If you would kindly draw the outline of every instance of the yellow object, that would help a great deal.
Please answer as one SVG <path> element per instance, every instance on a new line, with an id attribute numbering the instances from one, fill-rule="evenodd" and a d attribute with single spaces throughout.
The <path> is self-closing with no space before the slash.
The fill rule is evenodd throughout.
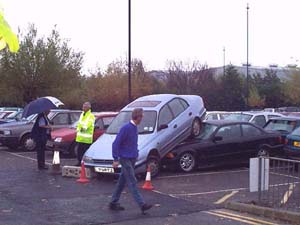
<path id="1" fill-rule="evenodd" d="M 93 138 L 94 128 L 95 118 L 93 114 L 92 115 L 91 110 L 90 110 L 85 113 L 83 112 L 80 117 L 77 125 L 77 129 L 76 142 L 90 144 L 93 142 Z"/>
<path id="2" fill-rule="evenodd" d="M 300 147 L 300 142 L 294 141 L 294 146 L 299 147 Z"/>
<path id="3" fill-rule="evenodd" d="M 16 53 L 19 49 L 19 43 L 18 38 L 16 34 L 14 34 L 9 25 L 4 18 L 2 13 L 0 11 L 0 50 L 4 49 L 6 46 L 7 45 L 8 45 L 10 52 Z"/>

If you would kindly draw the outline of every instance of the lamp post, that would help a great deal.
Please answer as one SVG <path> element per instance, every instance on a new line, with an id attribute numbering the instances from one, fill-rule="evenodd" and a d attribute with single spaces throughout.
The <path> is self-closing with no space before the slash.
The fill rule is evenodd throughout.
<path id="1" fill-rule="evenodd" d="M 248 110 L 249 108 L 249 8 L 250 10 L 249 5 L 249 3 L 247 3 L 247 8 L 246 6 L 247 14 L 247 54 L 246 75 L 246 106 Z"/>
<path id="2" fill-rule="evenodd" d="M 223 47 L 223 75 L 225 76 L 226 63 L 225 58 L 225 52 L 226 54 L 225 50 L 226 52 L 225 47 Z"/>
<path id="3" fill-rule="evenodd" d="M 128 0 L 128 102 L 131 102 L 132 98 L 131 93 L 131 0 Z"/>

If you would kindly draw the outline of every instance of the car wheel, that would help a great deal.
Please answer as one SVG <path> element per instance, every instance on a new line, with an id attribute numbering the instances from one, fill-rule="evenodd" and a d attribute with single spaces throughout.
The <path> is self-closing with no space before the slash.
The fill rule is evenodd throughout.
<path id="1" fill-rule="evenodd" d="M 30 136 L 32 135 L 27 134 L 29 135 L 25 135 L 22 139 L 21 142 L 21 146 L 24 150 L 29 151 L 34 151 L 36 148 L 36 144 L 35 140 Z"/>
<path id="2" fill-rule="evenodd" d="M 269 157 L 270 155 L 268 150 L 262 148 L 260 149 L 259 150 L 257 154 L 257 157 Z"/>
<path id="3" fill-rule="evenodd" d="M 159 157 L 155 156 L 149 156 L 147 162 L 147 168 L 150 167 L 151 171 L 151 177 L 155 177 L 159 174 L 160 170 L 160 161 Z"/>
<path id="4" fill-rule="evenodd" d="M 201 121 L 197 118 L 195 118 L 192 124 L 192 131 L 191 135 L 194 137 L 198 136 L 200 134 L 201 128 Z"/>
<path id="5" fill-rule="evenodd" d="M 72 143 L 69 149 L 69 156 L 72 157 L 77 157 L 78 153 L 78 146 L 75 141 L 74 143 Z"/>
<path id="6" fill-rule="evenodd" d="M 180 170 L 184 172 L 190 172 L 194 170 L 196 166 L 196 160 L 194 154 L 190 152 L 184 152 L 179 158 L 179 162 L 178 160 L 179 165 L 178 165 Z"/>

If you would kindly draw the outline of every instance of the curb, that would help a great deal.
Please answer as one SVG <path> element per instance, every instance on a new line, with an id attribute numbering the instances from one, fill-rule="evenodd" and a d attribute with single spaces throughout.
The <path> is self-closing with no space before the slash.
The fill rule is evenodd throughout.
<path id="1" fill-rule="evenodd" d="M 300 213 L 283 210 L 276 209 L 249 204 L 242 203 L 236 202 L 228 202 L 225 204 L 225 208 L 228 209 L 241 212 L 245 212 L 251 214 L 259 216 L 261 216 L 277 220 L 281 220 L 289 222 L 295 224 L 300 224 Z"/>

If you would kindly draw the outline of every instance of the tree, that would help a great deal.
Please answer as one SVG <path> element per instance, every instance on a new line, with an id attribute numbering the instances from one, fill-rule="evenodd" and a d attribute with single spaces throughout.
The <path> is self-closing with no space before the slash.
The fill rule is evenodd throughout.
<path id="1" fill-rule="evenodd" d="M 287 99 L 287 102 L 291 105 L 299 106 L 300 104 L 300 72 L 297 70 L 295 70 L 288 74 L 288 79 L 285 81 L 284 86 L 284 92 Z"/>
<path id="2" fill-rule="evenodd" d="M 256 108 L 260 109 L 264 107 L 265 103 L 265 99 L 260 96 L 257 89 L 255 87 L 251 87 L 249 95 L 249 106 L 252 108 Z"/>
<path id="3" fill-rule="evenodd" d="M 8 95 L 1 95 L 0 100 L 3 103 L 23 105 L 38 97 L 49 95 L 53 95 L 59 97 L 63 102 L 66 98 L 66 103 L 71 103 L 70 96 L 72 99 L 72 105 L 75 106 L 75 100 L 79 101 L 82 94 L 80 91 L 81 85 L 81 78 L 80 71 L 82 67 L 83 55 L 81 52 L 76 52 L 69 47 L 67 41 L 62 40 L 55 27 L 51 34 L 46 38 L 38 36 L 37 30 L 34 25 L 30 25 L 26 34 L 20 33 L 20 48 L 18 54 L 12 54 L 6 49 L 0 53 L 0 77 L 2 81 L 2 90 L 8 88 Z"/>

